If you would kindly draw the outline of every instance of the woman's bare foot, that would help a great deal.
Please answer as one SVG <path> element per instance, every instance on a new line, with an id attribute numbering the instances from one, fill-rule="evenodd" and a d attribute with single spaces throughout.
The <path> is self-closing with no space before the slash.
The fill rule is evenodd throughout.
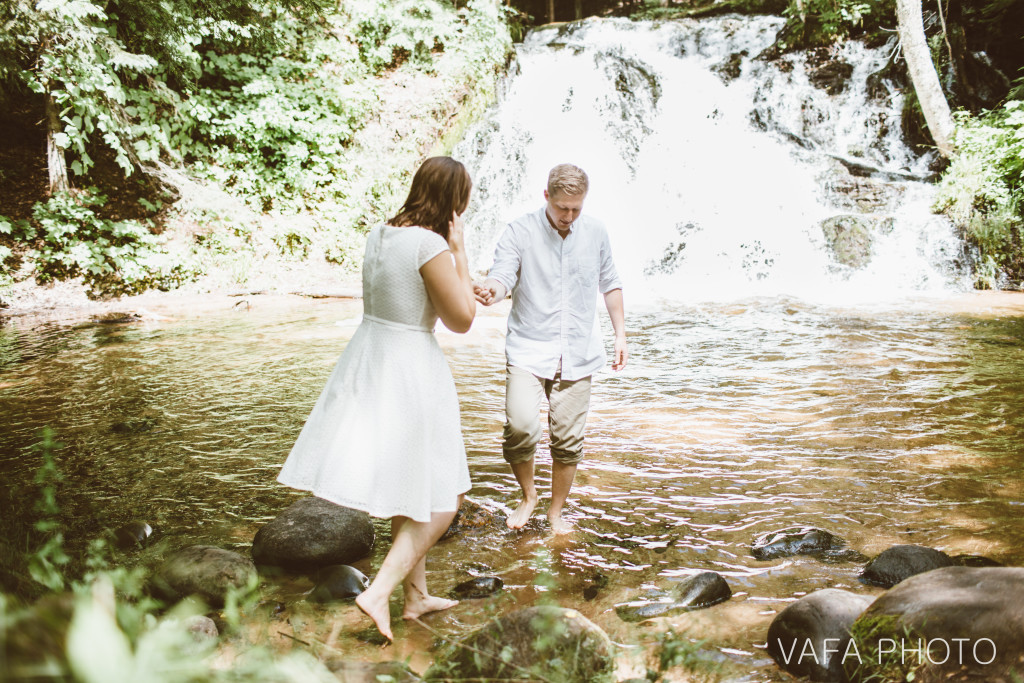
<path id="1" fill-rule="evenodd" d="M 532 499 L 524 498 L 515 511 L 507 518 L 507 526 L 511 529 L 520 529 L 528 522 L 538 502 L 536 498 Z"/>
<path id="2" fill-rule="evenodd" d="M 390 641 L 394 640 L 390 625 L 390 614 L 388 600 L 386 597 L 382 600 L 375 600 L 372 596 L 366 598 L 368 591 L 360 594 L 355 598 L 355 602 L 358 608 L 365 614 L 372 619 L 382 635 Z"/>
<path id="3" fill-rule="evenodd" d="M 574 529 L 574 526 L 569 522 L 565 520 L 559 515 L 553 517 L 549 515 L 548 520 L 554 534 L 559 535 L 571 533 Z"/>
<path id="4" fill-rule="evenodd" d="M 458 600 L 452 600 L 434 596 L 427 595 L 422 597 L 410 598 L 407 594 L 403 615 L 403 619 L 416 619 L 422 615 L 431 612 L 440 611 L 451 608 L 458 604 Z"/>

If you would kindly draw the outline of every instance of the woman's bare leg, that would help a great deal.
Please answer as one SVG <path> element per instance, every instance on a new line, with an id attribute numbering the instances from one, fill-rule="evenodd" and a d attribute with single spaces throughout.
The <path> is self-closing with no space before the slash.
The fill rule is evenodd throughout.
<path id="1" fill-rule="evenodd" d="M 355 599 L 357 606 L 372 619 L 380 632 L 390 640 L 394 640 L 390 625 L 389 599 L 395 588 L 404 581 L 420 565 L 424 566 L 421 580 L 415 576 L 411 579 L 416 593 L 421 591 L 427 600 L 437 600 L 427 594 L 425 588 L 425 554 L 441 536 L 454 518 L 454 512 L 432 513 L 430 522 L 417 522 L 405 517 L 392 518 L 393 541 L 391 547 L 371 585 Z M 439 608 L 416 610 L 423 607 L 422 600 L 417 603 L 414 599 L 412 618 Z M 407 603 L 405 613 L 409 615 L 409 588 L 406 592 Z"/>
<path id="2" fill-rule="evenodd" d="M 403 583 L 405 602 L 403 618 L 408 619 L 414 619 L 429 612 L 444 610 L 456 605 L 459 601 L 432 596 L 428 592 L 426 582 L 425 559 L 425 553 L 407 575 Z M 437 538 L 441 536 L 451 523 L 455 515 L 451 514 L 444 523 Z M 436 517 L 443 517 L 446 513 L 438 513 L 432 517 L 431 524 L 435 521 Z M 457 501 L 456 509 L 461 506 L 463 499 L 461 494 Z M 393 524 L 393 538 L 396 533 Z"/>

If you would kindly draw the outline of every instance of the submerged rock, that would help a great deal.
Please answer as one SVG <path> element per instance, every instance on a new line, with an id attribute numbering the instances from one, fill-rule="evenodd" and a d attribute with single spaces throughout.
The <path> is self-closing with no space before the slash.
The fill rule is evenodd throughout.
<path id="1" fill-rule="evenodd" d="M 641 599 L 615 605 L 617 615 L 626 622 L 634 622 L 675 613 L 705 608 L 725 601 L 732 597 L 732 592 L 725 579 L 715 572 L 703 572 L 687 578 L 675 586 L 668 592 L 651 595 L 648 599 Z"/>
<path id="2" fill-rule="evenodd" d="M 1002 563 L 984 556 L 968 554 L 961 554 L 951 558 L 959 565 L 969 567 L 999 567 L 1004 566 Z"/>
<path id="3" fill-rule="evenodd" d="M 147 523 L 143 521 L 135 520 L 120 527 L 114 531 L 115 542 L 118 547 L 124 549 L 132 549 L 141 547 L 146 543 L 153 533 L 152 527 Z"/>
<path id="4" fill-rule="evenodd" d="M 448 528 L 442 536 L 440 540 L 446 539 L 458 534 L 485 529 L 504 529 L 503 519 L 504 515 L 495 509 L 491 508 L 476 500 L 466 497 Z"/>
<path id="5" fill-rule="evenodd" d="M 773 619 L 767 634 L 767 651 L 780 667 L 794 676 L 805 676 L 814 681 L 841 683 L 847 680 L 842 661 L 851 647 L 850 627 L 871 604 L 874 598 L 837 589 L 823 589 L 810 594 L 789 605 Z"/>
<path id="6" fill-rule="evenodd" d="M 321 569 L 317 573 L 315 578 L 317 584 L 306 599 L 312 602 L 327 602 L 354 598 L 365 590 L 369 584 L 369 578 L 356 568 L 346 565 L 332 565 Z"/>
<path id="7" fill-rule="evenodd" d="M 458 599 L 475 599 L 489 597 L 503 588 L 503 580 L 497 577 L 476 577 L 456 585 L 450 592 L 451 597 Z"/>
<path id="8" fill-rule="evenodd" d="M 595 571 L 591 576 L 583 590 L 583 598 L 588 601 L 595 599 L 601 591 L 609 585 L 609 579 L 607 575 L 599 571 Z"/>
<path id="9" fill-rule="evenodd" d="M 368 555 L 373 546 L 374 530 L 368 513 L 347 508 L 312 496 L 295 501 L 276 518 L 258 530 L 253 540 L 252 555 L 256 564 L 273 566 L 296 570 L 306 570 L 335 565 L 349 564 Z"/>
<path id="10" fill-rule="evenodd" d="M 196 594 L 211 606 L 222 606 L 229 591 L 245 591 L 255 587 L 258 582 L 258 574 L 252 561 L 237 553 L 213 546 L 196 545 L 187 547 L 171 555 L 153 577 L 153 585 L 159 592 L 172 599 L 179 599 Z"/>
<path id="11" fill-rule="evenodd" d="M 863 662 L 847 660 L 845 667 L 853 680 L 880 680 L 905 680 L 906 673 L 913 671 L 914 681 L 927 682 L 968 680 L 994 683 L 1018 681 L 1024 664 L 1024 568 L 998 567 L 956 567 L 940 568 L 907 578 L 881 595 L 854 623 L 852 632 Z"/>
<path id="12" fill-rule="evenodd" d="M 855 551 L 846 548 L 846 541 L 827 531 L 813 527 L 791 527 L 764 534 L 756 538 L 750 551 L 756 559 L 767 560 L 796 555 L 808 555 L 826 559 L 864 559 L 861 555 Z"/>
<path id="13" fill-rule="evenodd" d="M 612 642 L 602 630 L 575 610 L 552 606 L 538 606 L 516 611 L 494 620 L 457 642 L 445 645 L 438 653 L 433 664 L 424 676 L 424 680 L 495 679 L 556 680 L 568 683 L 586 683 L 615 680 L 615 662 Z"/>
<path id="14" fill-rule="evenodd" d="M 885 550 L 867 564 L 859 577 L 864 583 L 889 588 L 914 575 L 945 567 L 957 565 L 957 561 L 941 551 L 923 546 L 909 545 L 896 545 Z"/>

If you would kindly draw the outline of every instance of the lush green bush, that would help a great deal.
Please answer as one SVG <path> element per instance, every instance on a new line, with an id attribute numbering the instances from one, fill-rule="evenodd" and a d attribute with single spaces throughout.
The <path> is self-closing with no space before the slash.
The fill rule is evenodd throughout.
<path id="1" fill-rule="evenodd" d="M 32 220 L 12 221 L 0 216 L 0 232 L 20 237 L 31 246 L 25 257 L 36 264 L 36 278 L 42 282 L 82 277 L 89 288 L 90 294 L 97 297 L 137 293 L 149 288 L 166 289 L 174 287 L 195 274 L 185 262 L 177 262 L 163 247 L 163 240 L 151 232 L 150 226 L 136 220 L 113 220 L 99 216 L 96 210 L 104 205 L 106 198 L 93 192 L 57 193 L 49 200 L 34 207 Z"/>
<path id="2" fill-rule="evenodd" d="M 494 78 L 511 48 L 504 10 L 495 0 L 471 0 L 459 7 L 445 0 L 353 0 L 324 11 L 326 0 L 300 0 L 287 6 L 231 0 L 169 0 L 156 6 L 140 0 L 123 0 L 116 11 L 93 0 L 18 1 L 0 12 L 9 33 L 0 40 L 0 97 L 23 97 L 28 89 L 60 108 L 56 143 L 64 150 L 74 185 L 98 185 L 104 190 L 56 196 L 19 221 L 0 220 L 0 286 L 33 268 L 39 280 L 83 276 L 96 295 L 132 293 L 148 287 L 169 287 L 196 274 L 199 268 L 236 270 L 240 282 L 248 276 L 245 256 L 293 261 L 313 257 L 339 263 L 355 262 L 359 233 L 391 213 L 411 171 L 427 150 L 438 154 L 437 133 L 460 108 L 474 109 L 494 95 Z M 166 181 L 168 168 L 186 173 L 216 191 L 242 199 L 253 213 L 237 226 L 208 218 L 213 204 L 189 202 L 195 215 L 164 212 L 156 220 L 178 219 L 194 237 L 195 258 L 167 256 L 165 240 L 153 236 L 159 224 L 138 218 L 156 213 L 134 208 L 123 190 L 127 176 L 146 177 L 144 196 L 153 198 Z M 439 99 L 415 103 L 401 116 L 437 124 L 414 127 L 427 134 L 359 141 L 360 130 L 382 116 L 380 89 L 398 68 L 435 78 Z M 102 194 L 116 194 L 119 211 L 104 209 Z M 24 62 L 20 55 L 38 51 L 37 62 Z M 106 220 L 115 213 L 130 219 Z"/>
<path id="3" fill-rule="evenodd" d="M 974 118 L 965 112 L 957 115 L 956 154 L 942 179 L 936 208 L 947 214 L 976 252 L 977 287 L 998 288 L 1006 278 L 1014 282 L 1024 281 L 1024 101 L 1014 100 L 995 110 Z"/>

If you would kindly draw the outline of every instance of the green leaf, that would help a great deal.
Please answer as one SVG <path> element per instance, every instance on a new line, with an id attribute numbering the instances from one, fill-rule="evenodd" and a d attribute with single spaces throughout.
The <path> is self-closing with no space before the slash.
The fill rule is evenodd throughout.
<path id="1" fill-rule="evenodd" d="M 68 661 L 77 679 L 85 683 L 131 683 L 134 666 L 134 659 L 128 639 L 118 626 L 115 617 L 96 595 L 85 595 L 78 599 L 67 637 L 67 651 Z M 103 586 L 95 586 L 94 593 L 105 590 Z M 114 591 L 111 585 L 110 590 L 111 597 Z"/>

